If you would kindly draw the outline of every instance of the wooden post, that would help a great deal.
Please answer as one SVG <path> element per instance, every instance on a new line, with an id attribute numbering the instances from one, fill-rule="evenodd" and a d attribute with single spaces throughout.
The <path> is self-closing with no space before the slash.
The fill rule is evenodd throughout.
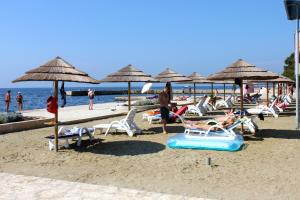
<path id="1" fill-rule="evenodd" d="M 223 93 L 224 92 L 223 96 L 224 94 L 224 101 L 226 97 L 226 96 L 225 83 L 223 85 L 224 89 Z"/>
<path id="2" fill-rule="evenodd" d="M 266 82 L 267 92 L 267 106 L 269 106 L 269 93 L 268 82 Z"/>
<path id="3" fill-rule="evenodd" d="M 213 98 L 213 91 L 214 87 L 213 89 L 213 83 L 211 83 L 211 94 Z"/>
<path id="4" fill-rule="evenodd" d="M 132 110 L 131 109 L 131 82 L 128 82 L 128 111 Z"/>
<path id="5" fill-rule="evenodd" d="M 194 83 L 194 105 L 196 105 L 196 83 Z"/>
<path id="6" fill-rule="evenodd" d="M 243 118 L 243 113 L 242 115 L 243 109 L 243 80 L 241 77 L 240 82 L 240 97 L 241 95 L 240 99 L 241 103 L 240 101 L 241 112 L 240 110 L 241 114 L 241 118 Z M 241 123 L 241 129 L 242 135 L 244 132 L 243 123 L 242 125 Z"/>
<path id="7" fill-rule="evenodd" d="M 275 96 L 275 82 L 273 82 L 273 96 Z"/>
<path id="8" fill-rule="evenodd" d="M 57 153 L 58 149 L 58 109 L 57 112 L 55 114 L 55 125 L 54 129 L 55 133 L 54 132 L 55 142 L 55 150 Z M 57 101 L 58 101 L 58 81 L 55 81 L 55 94 L 54 94 Z"/>

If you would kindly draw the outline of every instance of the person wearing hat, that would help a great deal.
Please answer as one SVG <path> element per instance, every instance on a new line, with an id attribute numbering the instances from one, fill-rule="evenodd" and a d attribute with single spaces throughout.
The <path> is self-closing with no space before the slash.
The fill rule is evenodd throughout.
<path id="1" fill-rule="evenodd" d="M 9 110 L 9 108 L 11 100 L 11 92 L 12 91 L 8 90 L 5 95 L 5 99 L 4 97 L 6 108 L 6 112 L 10 111 Z"/>
<path id="2" fill-rule="evenodd" d="M 18 111 L 22 111 L 23 107 L 23 97 L 21 93 L 22 92 L 18 92 L 16 98 L 17 105 L 18 109 Z"/>

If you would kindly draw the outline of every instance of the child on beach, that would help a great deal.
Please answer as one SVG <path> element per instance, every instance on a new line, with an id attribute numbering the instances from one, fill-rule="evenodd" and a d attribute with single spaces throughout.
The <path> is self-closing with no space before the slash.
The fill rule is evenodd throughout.
<path id="1" fill-rule="evenodd" d="M 88 90 L 89 105 L 89 110 L 93 110 L 94 98 L 95 95 L 93 90 L 89 89 Z"/>

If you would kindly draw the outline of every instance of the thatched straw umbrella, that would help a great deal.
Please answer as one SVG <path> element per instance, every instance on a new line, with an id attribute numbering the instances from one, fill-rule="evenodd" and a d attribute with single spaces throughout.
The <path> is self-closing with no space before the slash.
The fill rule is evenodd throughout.
<path id="1" fill-rule="evenodd" d="M 58 81 L 75 82 L 87 83 L 91 83 L 95 84 L 99 83 L 98 81 L 90 77 L 88 74 L 76 69 L 69 63 L 63 59 L 59 57 L 54 58 L 56 59 L 51 60 L 43 65 L 39 66 L 39 67 L 26 72 L 26 74 L 17 79 L 11 82 L 13 82 L 13 83 L 17 82 L 28 81 L 53 81 L 55 86 L 55 96 L 57 100 L 58 98 Z M 58 110 L 55 114 L 55 135 L 54 133 L 55 139 L 55 148 L 57 152 L 58 150 Z"/>
<path id="2" fill-rule="evenodd" d="M 194 72 L 190 75 L 186 77 L 190 78 L 193 81 L 187 83 L 193 83 L 194 99 L 194 104 L 196 104 L 196 84 L 212 83 L 212 81 L 208 80 L 203 76 L 196 72 Z"/>
<path id="3" fill-rule="evenodd" d="M 186 82 L 190 82 L 193 80 L 189 78 L 172 70 L 168 68 L 167 68 L 162 72 L 160 73 L 154 78 L 160 82 L 167 83 L 176 82 L 174 83 Z M 170 98 L 171 96 L 172 98 L 171 92 L 170 90 Z M 172 100 L 171 98 L 169 99 Z"/>
<path id="4" fill-rule="evenodd" d="M 278 78 L 278 75 L 263 69 L 259 68 L 252 64 L 250 64 L 245 61 L 241 59 L 240 59 L 235 62 L 221 71 L 217 73 L 213 74 L 208 77 L 209 80 L 223 80 L 238 79 L 240 83 L 239 82 L 240 86 L 241 106 L 241 114 L 243 110 L 243 80 L 264 80 Z"/>
<path id="5" fill-rule="evenodd" d="M 150 76 L 152 75 L 150 75 L 146 74 L 142 71 L 136 68 L 129 64 L 129 65 L 121 69 L 114 73 L 110 74 L 105 78 L 99 81 L 102 82 L 127 82 L 128 84 L 128 110 L 132 109 L 131 108 L 131 86 L 131 82 L 159 82 Z"/>

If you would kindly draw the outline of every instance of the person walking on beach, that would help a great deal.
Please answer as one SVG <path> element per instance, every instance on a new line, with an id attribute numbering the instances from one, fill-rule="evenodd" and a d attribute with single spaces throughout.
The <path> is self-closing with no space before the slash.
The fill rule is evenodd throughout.
<path id="1" fill-rule="evenodd" d="M 63 81 L 60 89 L 61 98 L 63 102 L 62 103 L 61 107 L 62 107 L 63 109 L 66 104 L 66 92 L 64 87 L 64 83 Z"/>
<path id="2" fill-rule="evenodd" d="M 161 93 L 159 95 L 160 110 L 162 122 L 163 133 L 165 134 L 169 134 L 168 133 L 166 130 L 166 125 L 168 121 L 169 117 L 169 107 L 168 109 L 169 97 L 170 99 L 168 92 L 169 92 L 167 87 L 165 87 Z"/>
<path id="3" fill-rule="evenodd" d="M 94 98 L 95 95 L 93 90 L 89 89 L 88 91 L 89 105 L 89 110 L 93 110 Z"/>
<path id="4" fill-rule="evenodd" d="M 5 95 L 5 96 L 4 100 L 5 98 L 6 112 L 10 111 L 9 110 L 10 103 L 11 101 L 11 92 L 12 91 L 8 90 Z"/>
<path id="5" fill-rule="evenodd" d="M 17 107 L 18 107 L 18 111 L 22 111 L 23 109 L 23 97 L 21 93 L 22 92 L 18 92 L 16 97 Z"/>

